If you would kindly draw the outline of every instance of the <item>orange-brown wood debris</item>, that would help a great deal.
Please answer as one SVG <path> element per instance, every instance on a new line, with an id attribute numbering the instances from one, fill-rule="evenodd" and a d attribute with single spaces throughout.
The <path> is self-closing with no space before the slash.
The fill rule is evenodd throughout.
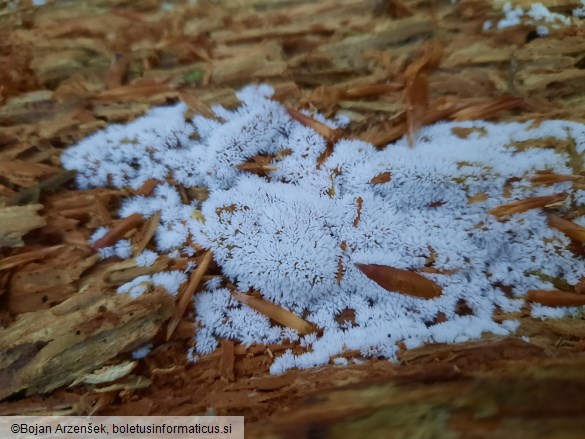
<path id="1" fill-rule="evenodd" d="M 99 226 L 113 229 L 96 248 L 113 244 L 124 236 L 132 240 L 134 257 L 145 249 L 154 249 L 153 237 L 161 219 L 158 214 L 145 221 L 137 216 L 119 220 L 120 199 L 130 194 L 149 196 L 158 182 L 150 179 L 139 189 L 75 189 L 74 173 L 60 168 L 62 150 L 111 123 L 126 123 L 155 106 L 184 101 L 188 118 L 197 114 L 214 118 L 213 105 L 237 106 L 234 91 L 244 84 L 266 82 L 275 87 L 274 97 L 288 107 L 331 115 L 337 112 L 350 120 L 341 133 L 293 109 L 290 114 L 325 137 L 328 146 L 316 165 L 326 162 L 340 136 L 365 140 L 381 148 L 406 134 L 413 143 L 420 128 L 437 121 L 489 119 L 513 121 L 568 119 L 585 123 L 585 38 L 581 19 L 571 15 L 580 2 L 543 0 L 543 5 L 573 21 L 542 38 L 535 34 L 536 24 L 482 31 L 485 22 L 502 19 L 501 4 L 486 0 L 423 3 L 412 0 L 332 0 L 306 1 L 261 0 L 178 2 L 102 0 L 30 2 L 2 2 L 0 13 L 0 384 L 0 415 L 44 414 L 55 415 L 245 415 L 249 437 L 280 439 L 288 438 L 373 436 L 383 429 L 387 437 L 441 436 L 458 437 L 536 437 L 545 434 L 579 438 L 585 428 L 582 398 L 585 336 L 581 317 L 535 320 L 525 311 L 507 314 L 497 309 L 495 321 L 519 320 L 518 337 L 485 336 L 481 341 L 452 345 L 427 345 L 410 351 L 400 344 L 397 363 L 363 357 L 357 350 L 343 353 L 349 364 L 269 375 L 273 358 L 290 349 L 295 355 L 305 351 L 298 343 L 245 346 L 229 340 L 218 340 L 222 348 L 191 363 L 185 358 L 198 327 L 186 310 L 205 275 L 220 275 L 205 250 L 193 243 L 201 262 L 176 300 L 152 286 L 139 298 L 116 293 L 117 288 L 138 276 L 187 267 L 190 258 L 159 256 L 151 267 L 138 267 L 134 260 L 103 260 L 92 252 L 87 240 Z M 583 214 L 568 196 L 560 195 L 512 201 L 491 211 L 500 218 L 530 209 L 546 208 L 549 226 L 567 235 L 580 249 L 585 233 L 573 220 Z M 423 298 L 439 297 L 440 287 L 418 273 L 386 267 L 373 269 L 382 287 Z M 534 186 L 571 182 L 574 189 L 583 189 L 583 162 L 572 140 L 513 146 L 553 148 L 570 156 L 570 176 L 544 171 L 530 178 Z M 305 333 L 321 330 L 305 320 L 252 294 L 233 293 L 235 298 L 280 324 Z M 529 292 L 525 300 L 547 306 L 584 306 L 582 284 L 570 289 Z M 278 165 L 278 156 L 240 164 L 240 169 L 265 175 Z M 203 200 L 207 195 L 206 188 L 183 188 L 175 184 L 185 200 Z M 131 352 L 150 343 L 154 346 L 146 358 L 131 361 Z M 384 184 L 392 178 L 390 171 L 372 177 L 371 185 Z M 90 377 L 119 376 L 115 381 L 90 384 Z M 528 10 L 533 1 L 517 0 L 512 4 Z M 429 265 L 420 272 L 449 274 Z M 340 256 L 337 281 L 341 282 L 345 270 Z M 469 202 L 485 201 L 486 194 L 477 194 Z M 448 318 L 438 315 L 433 324 L 443 324 Z M 346 321 L 356 323 L 350 309 Z"/>

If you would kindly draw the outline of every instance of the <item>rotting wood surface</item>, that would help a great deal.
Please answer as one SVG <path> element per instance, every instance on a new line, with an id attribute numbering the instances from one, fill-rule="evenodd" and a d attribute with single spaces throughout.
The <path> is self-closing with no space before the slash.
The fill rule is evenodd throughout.
<path id="1" fill-rule="evenodd" d="M 359 352 L 347 352 L 341 357 L 365 363 L 268 376 L 272 357 L 293 346 L 240 346 L 224 342 L 221 349 L 189 365 L 184 358 L 195 328 L 188 311 L 166 341 L 167 320 L 177 314 L 172 299 L 154 290 L 137 301 L 114 293 L 118 286 L 138 276 L 187 265 L 188 258 L 160 259 L 151 267 L 138 267 L 131 261 L 99 261 L 87 243 L 94 228 L 119 224 L 116 210 L 120 199 L 132 190 L 75 190 L 66 179 L 59 180 L 61 150 L 109 123 L 129 121 L 155 105 L 183 99 L 193 113 L 210 114 L 212 104 L 236 105 L 233 89 L 251 82 L 270 82 L 278 98 L 295 110 L 302 107 L 330 114 L 338 110 L 351 120 L 345 135 L 360 138 L 380 146 L 435 120 L 487 118 L 515 120 L 562 118 L 585 122 L 584 27 L 558 29 L 546 38 L 534 38 L 531 26 L 481 33 L 484 21 L 501 19 L 496 4 L 485 0 L 425 3 L 414 0 L 269 1 L 245 0 L 214 2 L 176 2 L 175 10 L 163 11 L 159 0 L 143 1 L 131 8 L 123 0 L 93 0 L 78 5 L 55 1 L 39 8 L 22 1 L 21 7 L 0 12 L 0 328 L 0 399 L 12 395 L 12 401 L 0 403 L 0 414 L 222 414 L 243 415 L 256 437 L 360 437 L 390 430 L 409 438 L 423 427 L 430 437 L 573 437 L 582 432 L 583 354 L 585 339 L 582 318 L 538 322 L 521 313 L 497 316 L 522 320 L 518 336 L 529 336 L 530 344 L 514 339 L 491 339 L 455 346 L 428 346 L 401 353 L 400 364 L 362 359 Z M 144 248 L 152 236 L 152 226 L 146 223 L 127 233 L 137 248 Z M 154 346 L 150 356 L 127 368 L 130 350 L 151 341 Z M 545 0 L 544 4 L 557 12 L 570 13 L 577 1 Z M 201 196 L 202 188 L 179 188 L 188 196 Z M 582 173 L 582 162 L 574 161 L 574 175 Z M 271 165 L 260 157 L 254 168 Z M 413 84 L 422 85 L 426 93 L 415 92 Z M 213 265 L 206 277 L 220 274 Z"/>

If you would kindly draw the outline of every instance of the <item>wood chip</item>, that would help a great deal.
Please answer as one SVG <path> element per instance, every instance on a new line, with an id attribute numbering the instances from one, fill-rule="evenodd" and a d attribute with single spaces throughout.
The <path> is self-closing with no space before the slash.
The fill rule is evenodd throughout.
<path id="1" fill-rule="evenodd" d="M 235 381 L 234 372 L 234 362 L 235 358 L 234 347 L 234 342 L 227 340 L 223 340 L 221 343 L 221 356 L 219 368 L 220 368 L 220 376 L 223 381 L 228 383 Z"/>
<path id="2" fill-rule="evenodd" d="M 110 68 L 107 72 L 105 78 L 105 84 L 108 90 L 114 89 L 122 86 L 124 81 L 124 77 L 126 74 L 129 63 L 128 57 L 123 54 L 115 54 L 113 61 Z"/>
<path id="3" fill-rule="evenodd" d="M 22 238 L 25 234 L 34 229 L 44 226 L 46 223 L 46 219 L 38 215 L 38 211 L 44 207 L 39 204 L 32 205 L 7 207 L 0 208 L 0 247 L 20 247 L 24 245 Z"/>
<path id="4" fill-rule="evenodd" d="M 46 247 L 11 256 L 0 260 L 0 271 L 5 270 L 37 260 L 41 259 L 57 250 L 58 250 L 64 247 L 64 245 L 55 245 L 57 246 Z"/>
<path id="5" fill-rule="evenodd" d="M 121 86 L 99 93 L 93 100 L 98 103 L 121 102 L 157 97 L 166 97 L 177 96 L 176 86 L 166 83 L 166 78 L 159 81 L 151 81 Z"/>
<path id="6" fill-rule="evenodd" d="M 134 370 L 138 363 L 135 361 L 127 361 L 113 365 L 105 366 L 83 376 L 79 377 L 68 386 L 72 387 L 78 384 L 83 383 L 95 385 L 96 384 L 101 384 L 118 380 L 129 375 Z"/>
<path id="7" fill-rule="evenodd" d="M 302 113 L 296 110 L 291 108 L 287 108 L 288 113 L 292 118 L 300 123 L 305 126 L 309 127 L 313 129 L 322 136 L 329 142 L 332 143 L 336 142 L 339 138 L 339 131 L 329 127 L 313 118 Z"/>
<path id="8" fill-rule="evenodd" d="M 137 233 L 132 240 L 133 255 L 138 256 L 146 247 L 151 240 L 155 233 L 160 223 L 161 214 L 160 211 L 157 211 L 141 226 Z"/>
<path id="9" fill-rule="evenodd" d="M 416 134 L 422 126 L 424 122 L 424 118 L 428 104 L 428 81 L 425 74 L 418 73 L 413 77 L 408 79 L 406 84 L 405 95 L 405 101 L 408 106 L 406 111 L 407 125 L 408 142 L 411 147 L 414 143 L 414 139 Z"/>

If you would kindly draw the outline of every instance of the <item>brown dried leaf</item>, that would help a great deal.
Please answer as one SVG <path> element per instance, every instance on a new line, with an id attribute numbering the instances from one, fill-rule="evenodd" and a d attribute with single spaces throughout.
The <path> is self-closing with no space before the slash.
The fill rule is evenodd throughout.
<path id="1" fill-rule="evenodd" d="M 499 218 L 524 212 L 533 209 L 542 208 L 548 205 L 565 201 L 567 195 L 562 193 L 549 196 L 532 197 L 522 200 L 516 201 L 499 206 L 490 211 L 491 214 Z"/>
<path id="2" fill-rule="evenodd" d="M 431 280 L 417 273 L 408 270 L 400 269 L 388 266 L 372 264 L 355 264 L 358 269 L 383 288 L 391 292 L 397 292 L 416 297 L 427 299 L 431 299 L 442 295 L 442 288 L 437 284 Z"/>
<path id="3" fill-rule="evenodd" d="M 371 126 L 360 136 L 361 139 L 378 147 L 382 147 L 406 134 L 408 130 L 406 118 L 402 117 L 403 113 L 401 113 L 394 118 L 377 125 Z M 465 107 L 461 102 L 442 99 L 437 99 L 430 101 L 425 111 L 422 121 L 422 125 L 428 125 L 449 117 L 454 113 Z"/>
<path id="4" fill-rule="evenodd" d="M 303 335 L 307 334 L 313 331 L 313 326 L 308 322 L 289 311 L 279 306 L 256 297 L 238 292 L 232 292 L 232 296 L 238 301 L 247 305 L 282 325 L 296 330 Z"/>
<path id="5" fill-rule="evenodd" d="M 585 305 L 585 295 L 581 294 L 556 290 L 527 290 L 526 300 L 530 302 L 540 303 L 546 306 L 556 307 L 571 306 L 581 306 Z"/>
<path id="6" fill-rule="evenodd" d="M 570 221 L 566 220 L 554 215 L 548 215 L 548 225 L 560 231 L 570 238 L 580 242 L 585 243 L 585 227 L 581 226 Z"/>

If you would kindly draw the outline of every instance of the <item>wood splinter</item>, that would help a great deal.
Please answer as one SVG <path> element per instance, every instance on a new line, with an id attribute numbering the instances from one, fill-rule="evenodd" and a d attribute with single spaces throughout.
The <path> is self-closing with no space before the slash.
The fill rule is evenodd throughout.
<path id="1" fill-rule="evenodd" d="M 207 251 L 198 267 L 193 273 L 186 288 L 183 291 L 179 299 L 179 301 L 174 314 L 171 318 L 167 326 L 166 339 L 169 340 L 187 309 L 188 305 L 191 301 L 196 290 L 207 271 L 211 262 L 213 256 L 211 251 Z"/>
<path id="2" fill-rule="evenodd" d="M 254 296 L 235 291 L 231 293 L 236 300 L 249 306 L 255 310 L 284 326 L 297 330 L 300 334 L 305 335 L 313 331 L 313 327 L 311 324 L 295 314 L 279 306 Z"/>
<path id="3" fill-rule="evenodd" d="M 121 221 L 93 244 L 92 249 L 94 252 L 101 248 L 108 247 L 114 244 L 122 238 L 129 231 L 138 227 L 141 223 L 143 219 L 142 215 L 138 213 L 134 213 Z"/>

